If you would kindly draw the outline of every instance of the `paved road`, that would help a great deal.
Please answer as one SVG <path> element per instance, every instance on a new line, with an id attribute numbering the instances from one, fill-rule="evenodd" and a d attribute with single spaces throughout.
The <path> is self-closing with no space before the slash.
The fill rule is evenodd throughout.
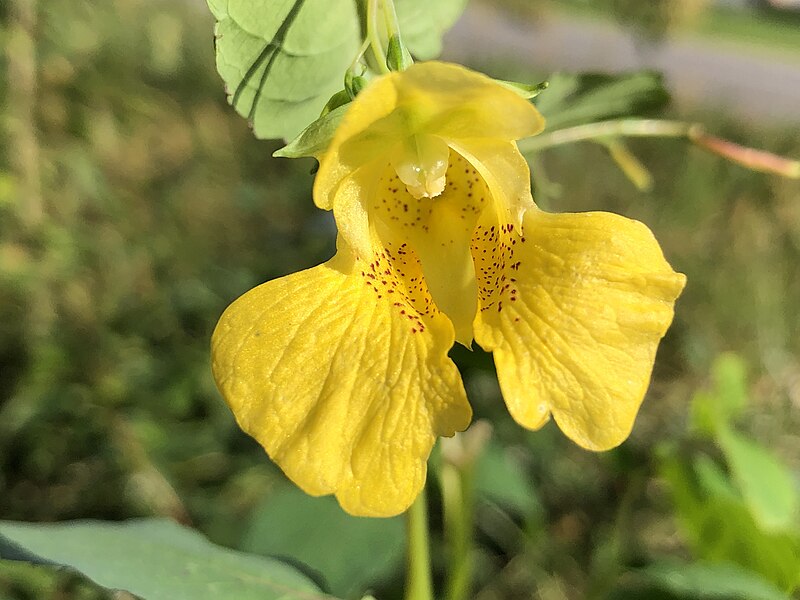
<path id="1" fill-rule="evenodd" d="M 703 38 L 678 38 L 655 45 L 639 44 L 631 33 L 614 24 L 553 15 L 532 24 L 508 16 L 485 4 L 473 3 L 446 38 L 447 57 L 469 62 L 470 57 L 480 57 L 482 65 L 486 58 L 502 58 L 524 62 L 542 71 L 570 70 L 619 72 L 632 69 L 653 68 L 665 74 L 668 86 L 676 102 L 690 106 L 711 106 L 722 107 L 743 118 L 759 121 L 788 121 L 800 123 L 800 47 L 795 55 Z"/>

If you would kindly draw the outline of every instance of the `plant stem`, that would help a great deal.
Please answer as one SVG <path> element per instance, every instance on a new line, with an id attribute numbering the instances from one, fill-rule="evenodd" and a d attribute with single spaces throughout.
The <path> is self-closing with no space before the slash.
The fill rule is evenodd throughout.
<path id="1" fill-rule="evenodd" d="M 647 119 L 619 119 L 570 127 L 557 130 L 521 140 L 518 144 L 521 152 L 530 153 L 557 146 L 584 141 L 596 141 L 603 138 L 616 137 L 657 137 L 690 138 L 700 130 L 701 126 L 689 123 L 672 121 Z"/>
<path id="2" fill-rule="evenodd" d="M 565 128 L 520 140 L 517 145 L 522 153 L 535 153 L 545 149 L 577 142 L 588 141 L 603 143 L 610 139 L 622 137 L 645 137 L 684 138 L 699 147 L 752 170 L 800 180 L 800 161 L 737 144 L 733 142 L 707 134 L 701 124 L 651 119 L 620 119 L 587 124 Z"/>
<path id="3" fill-rule="evenodd" d="M 407 525 L 408 562 L 405 600 L 433 600 L 433 588 L 432 581 L 429 543 L 428 516 L 426 495 L 424 489 L 406 513 Z"/>
<path id="4" fill-rule="evenodd" d="M 400 36 L 399 22 L 393 0 L 381 0 L 383 6 L 387 30 L 390 37 L 393 36 Z"/>
<path id="5" fill-rule="evenodd" d="M 386 63 L 386 55 L 383 48 L 383 44 L 378 29 L 378 0 L 368 0 L 367 9 L 367 37 L 379 68 L 382 73 L 390 73 Z"/>
<path id="6" fill-rule="evenodd" d="M 443 505 L 445 535 L 448 546 L 448 575 L 445 599 L 450 600 L 468 600 L 472 582 L 472 535 L 474 507 L 472 464 L 456 465 L 444 460 L 442 465 L 440 475 Z"/>

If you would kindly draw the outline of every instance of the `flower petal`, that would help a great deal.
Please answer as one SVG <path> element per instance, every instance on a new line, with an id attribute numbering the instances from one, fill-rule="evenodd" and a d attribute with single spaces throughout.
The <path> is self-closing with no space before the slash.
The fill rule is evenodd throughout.
<path id="1" fill-rule="evenodd" d="M 641 223 L 608 213 L 550 214 L 536 210 L 526 214 L 524 236 L 519 236 L 512 226 L 480 225 L 472 242 L 481 293 L 481 310 L 475 324 L 476 341 L 486 350 L 494 352 L 500 386 L 511 414 L 521 425 L 533 429 L 543 426 L 551 413 L 565 434 L 584 448 L 599 450 L 615 447 L 627 438 L 648 385 L 658 343 L 673 319 L 673 304 L 685 284 L 685 277 L 671 270 L 651 232 Z"/>
<path id="2" fill-rule="evenodd" d="M 320 208 L 331 210 L 340 183 L 352 172 L 368 161 L 389 157 L 399 151 L 397 143 L 417 134 L 437 135 L 447 140 L 485 138 L 509 141 L 534 135 L 543 129 L 544 121 L 537 109 L 525 99 L 486 76 L 453 64 L 432 61 L 415 64 L 405 71 L 388 74 L 373 81 L 354 101 L 345 115 L 328 149 L 321 159 L 314 187 L 314 200 Z"/>
<path id="3" fill-rule="evenodd" d="M 521 230 L 525 211 L 536 208 L 531 193 L 530 171 L 526 160 L 519 151 L 515 142 L 511 141 L 483 139 L 449 140 L 451 147 L 464 157 L 479 173 L 488 186 L 494 201 L 496 212 L 501 222 L 511 223 Z"/>
<path id="4" fill-rule="evenodd" d="M 417 311 L 426 290 L 402 290 L 404 280 L 392 273 L 406 263 L 388 248 L 371 264 L 354 258 L 345 247 L 328 263 L 263 284 L 238 299 L 224 313 L 213 336 L 213 370 L 218 385 L 242 429 L 257 439 L 294 482 L 311 495 L 335 493 L 342 507 L 353 515 L 390 516 L 407 509 L 422 487 L 426 476 L 426 461 L 437 436 L 450 435 L 467 427 L 472 414 L 457 370 L 446 354 L 453 343 L 453 327 L 440 313 Z M 410 264 L 406 270 L 412 277 L 419 264 Z"/>
<path id="5" fill-rule="evenodd" d="M 419 258 L 426 283 L 436 307 L 450 319 L 454 326 L 457 340 L 469 348 L 473 335 L 472 327 L 478 305 L 478 292 L 470 246 L 470 241 L 479 218 L 485 207 L 492 205 L 489 190 L 475 169 L 457 153 L 451 151 L 446 176 L 446 187 L 440 195 L 434 198 L 415 198 L 408 192 L 391 165 L 385 168 L 369 200 L 369 219 L 379 225 L 378 229 L 381 240 L 407 241 Z M 337 221 L 342 220 L 336 212 Z"/>

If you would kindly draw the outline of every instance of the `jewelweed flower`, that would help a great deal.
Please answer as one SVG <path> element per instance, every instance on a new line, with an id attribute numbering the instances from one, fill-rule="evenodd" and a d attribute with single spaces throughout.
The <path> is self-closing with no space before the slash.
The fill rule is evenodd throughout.
<path id="1" fill-rule="evenodd" d="M 651 232 L 643 224 L 610 213 L 552 214 L 541 211 L 532 201 L 529 170 L 514 141 L 541 132 L 544 120 L 528 100 L 484 76 L 452 64 L 427 62 L 378 78 L 353 101 L 319 165 L 313 196 L 320 209 L 333 210 L 339 233 L 336 256 L 322 265 L 263 284 L 240 297 L 224 313 L 213 336 L 213 373 L 241 428 L 257 439 L 290 479 L 311 495 L 335 494 L 343 509 L 355 515 L 390 516 L 406 510 L 424 485 L 427 459 L 437 436 L 449 436 L 468 427 L 472 414 L 458 371 L 447 355 L 455 340 L 493 352 L 501 391 L 512 417 L 525 428 L 540 429 L 551 416 L 566 435 L 585 448 L 599 451 L 619 445 L 629 434 L 649 382 L 656 349 L 672 319 L 674 303 L 686 280 L 670 268 Z"/>

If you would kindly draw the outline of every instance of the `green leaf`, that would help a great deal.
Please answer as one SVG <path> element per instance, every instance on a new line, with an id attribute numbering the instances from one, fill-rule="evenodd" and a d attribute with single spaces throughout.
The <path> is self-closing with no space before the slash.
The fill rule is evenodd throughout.
<path id="1" fill-rule="evenodd" d="M 670 485 L 678 519 L 690 545 L 697 556 L 710 562 L 732 562 L 760 575 L 782 589 L 792 590 L 800 585 L 800 537 L 790 534 L 769 532 L 761 529 L 742 500 L 727 480 L 725 474 L 707 457 L 701 455 L 691 466 L 674 456 L 666 457 L 661 466 L 661 473 Z"/>
<path id="2" fill-rule="evenodd" d="M 346 515 L 332 497 L 313 498 L 293 487 L 288 487 L 269 497 L 255 514 L 248 528 L 248 532 L 243 542 L 243 550 L 264 555 L 290 556 L 315 570 L 323 576 L 334 594 L 344 597 L 358 597 L 372 584 L 396 571 L 404 556 L 404 526 L 402 518 L 379 519 L 359 518 Z"/>
<path id="3" fill-rule="evenodd" d="M 736 419 L 746 408 L 748 401 L 747 378 L 747 366 L 744 360 L 736 354 L 728 352 L 719 355 L 712 366 L 712 377 L 719 402 L 728 420 Z"/>
<path id="4" fill-rule="evenodd" d="M 413 56 L 421 60 L 429 60 L 435 58 L 441 54 L 442 46 L 442 36 L 455 22 L 465 9 L 468 0 L 395 0 L 396 9 L 403 41 Z"/>
<path id="5" fill-rule="evenodd" d="M 697 391 L 691 401 L 691 420 L 692 426 L 696 431 L 715 439 L 719 431 L 729 428 L 733 420 L 741 415 L 746 407 L 748 398 L 746 375 L 746 366 L 743 360 L 733 353 L 723 353 L 716 358 L 712 367 L 712 375 L 713 387 L 712 391 L 704 390 Z"/>
<path id="6" fill-rule="evenodd" d="M 526 99 L 533 99 L 535 98 L 549 87 L 549 82 L 545 81 L 535 84 L 529 84 L 511 81 L 499 80 L 495 80 L 496 82 L 509 89 L 515 92 Z"/>
<path id="7" fill-rule="evenodd" d="M 768 451 L 750 440 L 728 429 L 723 429 L 718 436 L 718 442 L 724 453 L 734 479 L 747 506 L 756 520 L 763 529 L 771 531 L 797 531 L 798 501 L 797 485 L 792 474 Z"/>
<path id="8" fill-rule="evenodd" d="M 66 566 L 82 573 L 103 587 L 128 591 L 147 600 L 195 600 L 202 598 L 241 600 L 309 600 L 326 598 L 310 580 L 288 565 L 280 561 L 229 550 L 212 544 L 196 532 L 167 520 L 149 519 L 117 523 L 83 521 L 59 524 L 35 524 L 0 521 L 0 558 Z"/>
<path id="9" fill-rule="evenodd" d="M 662 107 L 668 102 L 669 97 L 660 74 L 648 71 L 643 71 L 624 75 L 570 74 L 559 73 L 552 76 L 549 80 L 548 92 L 538 97 L 535 103 L 547 121 L 547 130 L 551 130 L 624 116 L 638 115 L 652 111 Z"/>
<path id="10" fill-rule="evenodd" d="M 527 514 L 534 510 L 541 510 L 541 504 L 537 494 L 521 467 L 507 450 L 494 443 L 490 443 L 481 454 L 475 466 L 475 485 L 477 493 L 496 502 L 505 508 L 513 510 L 520 514 Z"/>
<path id="11" fill-rule="evenodd" d="M 215 29 L 216 37 L 217 68 L 225 83 L 230 102 L 241 115 L 248 118 L 257 137 L 291 139 L 318 117 L 329 98 L 342 87 L 344 73 L 355 56 L 360 42 L 360 26 L 355 2 L 351 0 L 277 0 L 267 3 L 257 0 L 209 0 L 209 6 L 218 21 Z"/>
<path id="12" fill-rule="evenodd" d="M 659 589 L 681 598 L 696 600 L 789 600 L 788 596 L 756 574 L 731 564 L 659 562 L 637 572 L 637 578 L 651 588 Z"/>
<path id="13" fill-rule="evenodd" d="M 293 140 L 287 145 L 272 154 L 276 157 L 292 158 L 311 157 L 319 159 L 328 147 L 333 136 L 350 104 L 346 104 L 335 109 L 315 121 L 305 129 Z"/>

